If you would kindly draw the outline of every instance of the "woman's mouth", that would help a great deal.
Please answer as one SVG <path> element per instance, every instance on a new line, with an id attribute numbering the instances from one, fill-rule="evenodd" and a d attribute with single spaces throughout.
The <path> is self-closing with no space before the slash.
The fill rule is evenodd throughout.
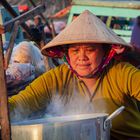
<path id="1" fill-rule="evenodd" d="M 77 67 L 81 69 L 85 69 L 89 68 L 90 64 L 77 64 Z"/>

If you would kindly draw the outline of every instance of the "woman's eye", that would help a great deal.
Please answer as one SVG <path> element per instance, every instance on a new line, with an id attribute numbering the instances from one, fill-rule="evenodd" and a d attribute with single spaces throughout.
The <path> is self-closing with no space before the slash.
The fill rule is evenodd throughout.
<path id="1" fill-rule="evenodd" d="M 93 51 L 93 49 L 87 49 L 87 51 Z"/>
<path id="2" fill-rule="evenodd" d="M 72 50 L 73 53 L 78 53 L 79 50 L 77 49 Z"/>
<path id="3" fill-rule="evenodd" d="M 95 50 L 92 48 L 88 49 L 85 51 L 92 52 Z"/>

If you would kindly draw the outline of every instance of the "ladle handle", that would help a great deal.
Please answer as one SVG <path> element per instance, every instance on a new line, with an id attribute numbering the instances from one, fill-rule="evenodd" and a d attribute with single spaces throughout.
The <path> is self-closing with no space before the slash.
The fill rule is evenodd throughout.
<path id="1" fill-rule="evenodd" d="M 113 119 L 121 113 L 125 108 L 126 107 L 122 106 L 116 110 L 110 115 L 107 117 L 107 118 L 104 122 L 104 129 L 106 129 L 107 125 L 107 123 L 112 121 L 112 119 Z"/>
<path id="2" fill-rule="evenodd" d="M 112 120 L 113 119 L 121 113 L 125 108 L 126 107 L 122 106 L 116 110 L 110 115 L 109 115 L 105 121 Z"/>

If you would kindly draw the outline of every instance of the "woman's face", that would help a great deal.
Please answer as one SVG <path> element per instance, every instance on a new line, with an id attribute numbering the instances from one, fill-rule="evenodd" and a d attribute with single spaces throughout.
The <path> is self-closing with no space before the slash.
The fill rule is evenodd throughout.
<path id="1" fill-rule="evenodd" d="M 68 50 L 68 54 L 70 59 L 70 63 L 73 69 L 81 76 L 86 76 L 92 73 L 100 64 L 103 58 L 104 54 L 104 52 L 101 45 L 99 44 L 86 44 L 80 43 L 82 44 L 74 44 L 70 45 L 70 46 Z"/>

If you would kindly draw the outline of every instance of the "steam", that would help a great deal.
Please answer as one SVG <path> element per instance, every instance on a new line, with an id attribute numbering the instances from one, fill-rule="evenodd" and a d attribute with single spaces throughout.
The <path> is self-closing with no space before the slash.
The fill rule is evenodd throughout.
<path id="1" fill-rule="evenodd" d="M 15 109 L 14 107 L 14 109 L 11 113 L 10 111 L 10 116 L 11 122 L 13 122 L 27 120 L 29 119 L 29 116 L 26 114 L 30 114 L 28 113 L 32 111 L 28 110 L 30 109 L 28 108 L 25 109 L 23 106 L 19 105 L 18 106 L 17 105 Z"/>
<path id="2" fill-rule="evenodd" d="M 66 103 L 66 99 L 61 97 L 58 95 L 57 95 L 52 98 L 52 102 L 50 104 L 47 108 L 45 116 L 58 116 L 71 115 L 84 114 L 93 113 L 94 111 L 93 105 L 89 100 L 89 98 L 84 97 L 86 96 L 83 96 L 76 94 L 72 96 L 71 96 L 69 100 Z"/>
<path id="3" fill-rule="evenodd" d="M 11 118 L 12 122 L 29 120 L 34 119 L 36 119 L 44 117 L 44 118 L 49 117 L 60 116 L 77 115 L 84 114 L 101 113 L 106 113 L 106 103 L 105 103 L 101 100 L 95 100 L 92 102 L 90 102 L 90 100 L 89 96 L 82 95 L 74 91 L 72 95 L 65 95 L 59 96 L 61 95 L 55 94 L 52 98 L 50 104 L 46 106 L 46 110 L 44 112 L 45 115 L 39 114 L 38 112 L 33 114 L 30 117 L 26 114 L 30 114 L 31 110 L 28 109 L 30 108 L 26 108 L 26 109 L 20 106 L 16 107 L 16 108 L 13 112 L 13 114 L 11 114 Z"/>

